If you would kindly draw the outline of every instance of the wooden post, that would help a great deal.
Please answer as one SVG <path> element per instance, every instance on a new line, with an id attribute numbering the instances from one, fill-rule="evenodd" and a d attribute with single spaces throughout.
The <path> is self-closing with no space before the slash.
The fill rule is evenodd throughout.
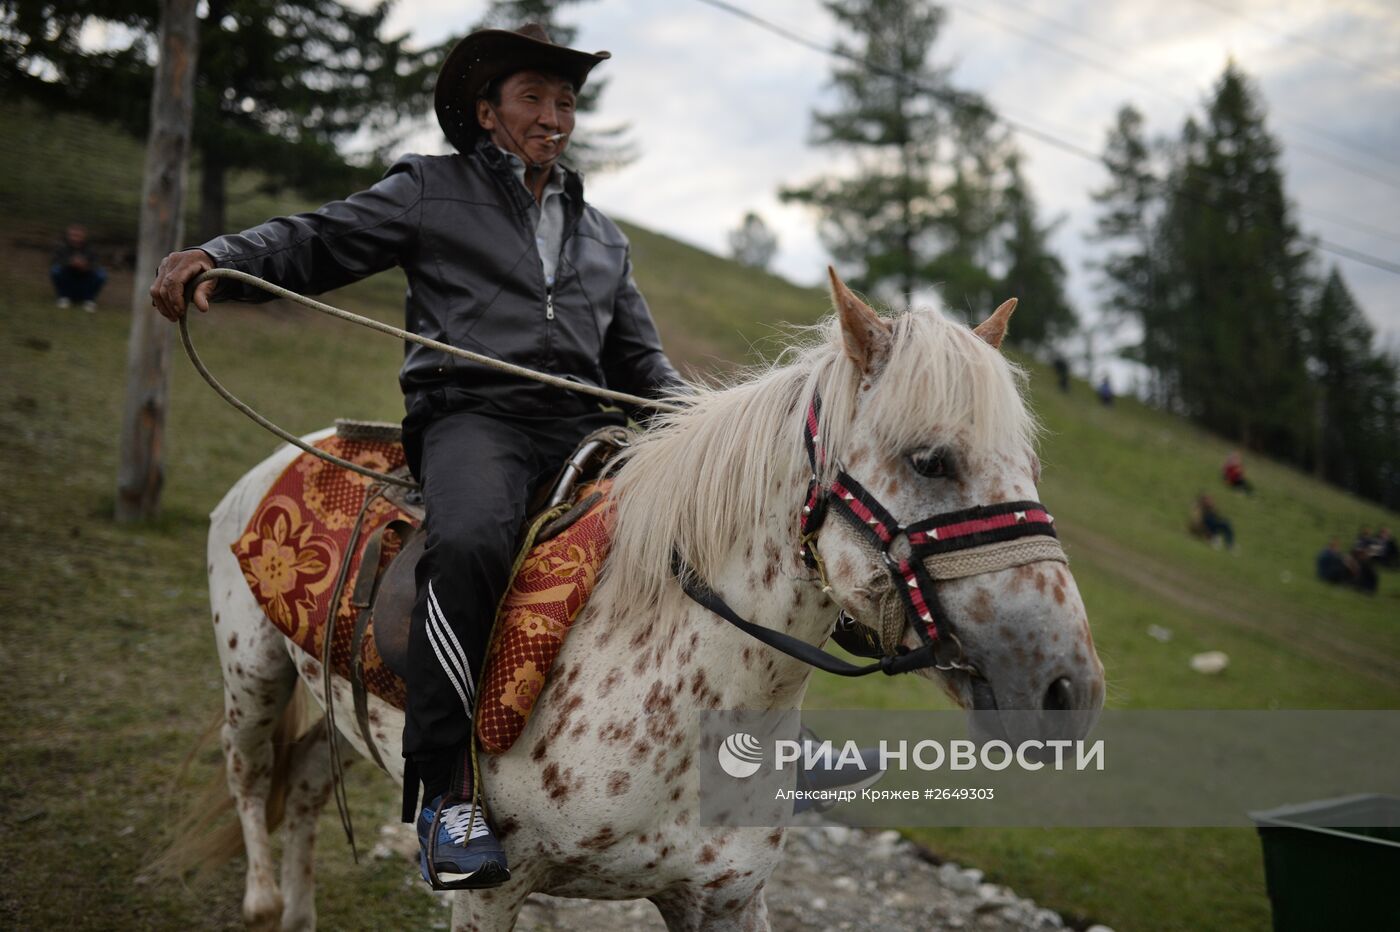
<path id="1" fill-rule="evenodd" d="M 132 299 L 132 322 L 127 359 L 127 391 L 122 417 L 115 517 L 120 523 L 147 519 L 157 514 L 163 482 L 164 429 L 169 396 L 169 362 L 174 326 L 156 313 L 147 292 L 163 257 L 181 245 L 184 197 L 192 125 L 197 51 L 197 0 L 162 0 L 158 63 L 155 75 L 143 184 L 137 260 Z"/>

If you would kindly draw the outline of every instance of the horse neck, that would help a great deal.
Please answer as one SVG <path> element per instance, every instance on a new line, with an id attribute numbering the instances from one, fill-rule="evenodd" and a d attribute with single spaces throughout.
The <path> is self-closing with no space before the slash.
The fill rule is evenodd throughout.
<path id="1" fill-rule="evenodd" d="M 815 645 L 822 645 L 829 634 L 835 618 L 835 605 L 822 591 L 798 556 L 797 512 L 803 490 L 777 488 L 760 530 L 747 540 L 737 541 L 719 570 L 706 582 L 740 617 Z M 680 593 L 677 582 L 675 603 L 680 612 L 672 640 L 681 646 L 671 659 L 680 666 L 695 632 L 701 636 L 692 663 L 722 674 L 708 703 L 724 709 L 791 709 L 800 705 L 813 668 L 772 649 Z"/>

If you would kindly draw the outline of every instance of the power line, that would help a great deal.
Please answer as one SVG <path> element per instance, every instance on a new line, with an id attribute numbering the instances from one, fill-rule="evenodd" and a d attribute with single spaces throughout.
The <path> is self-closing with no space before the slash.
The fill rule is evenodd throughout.
<path id="1" fill-rule="evenodd" d="M 1382 69 L 1327 46 L 1302 36 L 1280 30 L 1265 21 L 1253 18 L 1216 0 L 1195 0 L 1195 2 L 1269 32 L 1291 43 L 1307 49 L 1316 55 L 1334 60 L 1359 72 L 1377 77 L 1389 82 L 1396 82 L 1396 72 L 1392 69 Z"/>
<path id="2" fill-rule="evenodd" d="M 848 60 L 874 73 L 898 79 L 940 101 L 961 107 L 967 105 L 968 99 L 927 84 L 923 78 L 869 61 L 847 50 L 815 41 L 772 21 L 732 5 L 724 0 L 696 0 L 698 2 L 747 21 L 786 40 L 823 54 Z M 1057 149 L 1102 165 L 1100 154 L 1072 141 L 1064 139 L 1000 112 L 992 111 L 990 116 L 1017 132 Z M 1400 276 L 1400 264 L 1318 236 L 1305 237 L 1315 248 Z M 1189 198 L 1205 206 L 1212 206 L 1196 198 Z"/>
<path id="3" fill-rule="evenodd" d="M 1113 66 L 1016 27 L 956 0 L 939 0 L 944 4 L 954 7 L 973 17 L 1019 37 L 1037 47 L 1050 50 L 1134 84 L 1189 108 L 1196 103 L 1180 93 L 1162 88 L 1153 83 L 1123 71 Z M 1400 190 L 1400 182 L 1356 163 L 1300 142 L 1292 142 L 1290 147 L 1358 175 Z M 1369 232 L 1360 221 L 1338 220 L 1334 216 L 1333 221 L 1363 232 Z M 1400 234 L 1386 233 L 1387 238 L 1400 239 Z"/>
<path id="4" fill-rule="evenodd" d="M 1293 126 L 1331 143 L 1336 146 L 1370 158 L 1382 165 L 1394 166 L 1393 153 L 1384 152 L 1343 137 L 1327 129 L 1274 108 L 1274 115 L 1279 121 Z M 1118 44 L 1110 42 L 1073 24 L 1045 15 L 1017 0 L 999 0 L 1004 5 L 1008 5 L 1020 13 L 1080 38 L 1117 56 L 1123 51 Z M 1339 157 L 1314 150 L 1316 157 L 1332 160 Z M 1035 41 L 1051 44 L 1047 41 L 1038 37 Z M 1358 172 L 1365 173 L 1368 169 L 1356 168 Z M 1387 183 L 1394 183 L 1394 179 L 1385 179 Z M 1159 89 L 1160 93 L 1167 94 L 1171 92 Z M 1345 163 L 1346 167 L 1351 167 L 1355 163 Z M 1185 99 L 1173 94 L 1177 99 Z M 1189 100 L 1187 105 L 1195 105 Z"/>

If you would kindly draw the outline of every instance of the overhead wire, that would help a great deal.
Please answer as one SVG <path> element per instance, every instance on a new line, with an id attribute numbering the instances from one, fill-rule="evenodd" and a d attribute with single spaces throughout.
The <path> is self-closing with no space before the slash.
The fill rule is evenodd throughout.
<path id="1" fill-rule="evenodd" d="M 1193 102 L 1183 95 L 1162 88 L 1153 83 L 1080 53 L 989 16 L 985 12 L 953 0 L 940 1 L 1036 45 L 1046 48 L 1146 89 L 1188 107 L 1193 106 Z M 1369 235 L 1400 242 L 1400 232 L 1387 229 L 1330 210 L 1299 204 L 1299 211 L 1317 219 Z M 1400 182 L 1375 173 L 1364 167 L 1298 141 L 1290 141 L 1289 146 L 1363 176 L 1400 190 Z M 1054 22 L 1047 18 L 1036 16 L 1044 22 Z"/>
<path id="2" fill-rule="evenodd" d="M 1267 22 L 1250 16 L 1232 6 L 1220 3 L 1216 0 L 1194 0 L 1200 5 L 1206 6 L 1224 14 L 1243 21 L 1257 28 L 1265 30 L 1293 44 L 1309 50 L 1314 54 L 1343 64 L 1361 73 L 1373 76 L 1392 83 L 1400 83 L 1400 73 L 1393 68 L 1383 69 L 1371 63 L 1362 61 L 1308 38 L 1281 30 Z"/>
<path id="3" fill-rule="evenodd" d="M 1134 84 L 1189 108 L 1195 103 L 1184 95 L 1165 89 L 1151 82 L 1041 37 L 1029 33 L 957 0 L 939 0 L 1039 47 L 1047 49 Z M 1348 160 L 1295 140 L 1288 146 L 1357 174 L 1400 191 L 1400 181 L 1387 177 Z M 1400 232 L 1386 230 L 1342 214 L 1299 204 L 1300 212 L 1313 214 L 1319 218 L 1370 235 L 1377 235 L 1400 243 Z"/>
<path id="4" fill-rule="evenodd" d="M 1394 167 L 1393 153 L 1383 152 L 1339 135 L 1332 131 L 1280 109 L 1275 105 L 1272 109 L 1272 116 L 1279 121 L 1302 130 L 1328 142 L 1335 146 L 1369 158 L 1382 165 Z M 1078 38 L 1118 56 L 1123 50 L 1119 45 L 1104 39 L 1076 25 L 1044 14 L 1020 0 L 996 0 L 1000 4 Z M 1325 151 L 1308 149 L 1314 156 L 1365 175 L 1374 170 Z M 1179 99 L 1184 99 L 1179 95 L 1156 86 L 1147 84 L 1134 76 L 1133 81 Z M 1400 181 L 1393 177 L 1375 179 L 1400 188 Z M 1049 40 L 1037 35 L 1033 41 L 1053 47 L 1059 47 Z M 1121 72 L 1113 68 L 1110 72 L 1123 76 Z M 1301 144 L 1289 143 L 1300 148 Z"/>
<path id="5" fill-rule="evenodd" d="M 961 106 L 967 103 L 960 96 L 930 85 L 920 76 L 881 65 L 840 47 L 828 45 L 808 38 L 793 30 L 722 0 L 696 0 L 700 3 L 744 20 L 786 40 L 831 57 L 841 58 L 860 65 L 871 72 L 900 80 L 943 102 Z M 1102 158 L 1099 152 L 1034 126 L 1025 120 L 1008 115 L 1004 108 L 989 111 L 993 118 L 1024 137 L 1034 139 L 1059 150 L 1102 165 Z M 1315 235 L 1304 234 L 1303 238 L 1315 248 L 1396 275 L 1400 275 L 1400 263 Z M 1187 194 L 1188 199 L 1209 207 L 1209 203 Z"/>

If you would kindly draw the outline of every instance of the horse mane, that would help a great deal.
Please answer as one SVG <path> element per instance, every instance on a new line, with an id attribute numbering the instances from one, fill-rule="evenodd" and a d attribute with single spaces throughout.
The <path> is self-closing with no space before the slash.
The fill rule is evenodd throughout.
<path id="1" fill-rule="evenodd" d="M 962 325 L 933 310 L 914 310 L 886 319 L 893 333 L 889 353 L 870 390 L 861 392 L 862 376 L 844 352 L 840 324 L 834 315 L 799 332 L 799 340 L 768 367 L 750 371 L 731 386 L 701 386 L 670 399 L 684 404 L 683 411 L 658 416 L 614 466 L 618 518 L 607 574 L 614 599 L 639 608 L 660 608 L 672 578 L 672 554 L 679 551 L 701 579 L 713 581 L 736 541 L 753 540 L 771 520 L 793 521 L 810 470 L 802 439 L 808 402 L 816 388 L 822 397 L 821 438 L 829 454 L 828 473 L 834 473 L 847 447 L 858 398 L 864 403 L 862 418 L 882 450 L 903 452 L 957 441 L 973 449 L 1012 453 L 1031 449 L 1040 427 L 1024 401 L 1025 372 Z"/>

